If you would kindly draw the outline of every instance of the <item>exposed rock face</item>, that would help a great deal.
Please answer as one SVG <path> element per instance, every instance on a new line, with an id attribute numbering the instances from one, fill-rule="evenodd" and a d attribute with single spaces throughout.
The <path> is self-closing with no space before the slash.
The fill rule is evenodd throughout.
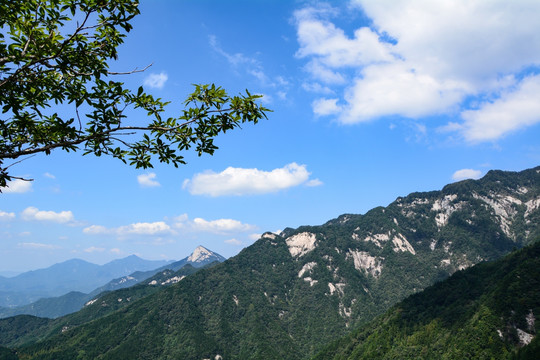
<path id="1" fill-rule="evenodd" d="M 202 262 L 207 259 L 210 258 L 213 254 L 214 253 L 207 249 L 202 246 L 198 246 L 194 251 L 188 258 L 189 263 L 190 262 Z"/>
<path id="2" fill-rule="evenodd" d="M 286 239 L 287 246 L 288 244 L 290 254 L 294 257 L 300 257 L 313 250 L 316 246 L 316 235 L 312 233 L 307 232 L 303 232 L 292 236 Z"/>
<path id="3" fill-rule="evenodd" d="M 353 258 L 355 268 L 360 271 L 365 271 L 370 274 L 377 279 L 380 275 L 382 270 L 382 262 L 385 258 L 371 256 L 368 252 L 353 250 L 349 249 L 349 251 L 346 258 Z"/>

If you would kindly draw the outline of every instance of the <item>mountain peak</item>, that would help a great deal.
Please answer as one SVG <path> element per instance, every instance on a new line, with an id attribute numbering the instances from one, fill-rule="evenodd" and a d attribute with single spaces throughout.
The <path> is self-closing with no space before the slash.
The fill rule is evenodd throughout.
<path id="1" fill-rule="evenodd" d="M 202 246 L 198 246 L 188 258 L 189 263 L 190 262 L 200 262 L 205 260 L 209 258 L 213 253 L 209 250 Z"/>
<path id="2" fill-rule="evenodd" d="M 212 258 L 215 258 L 220 260 L 218 261 L 223 261 L 221 256 L 209 250 L 204 247 L 199 245 L 188 258 L 187 261 L 193 263 L 199 263 L 207 261 Z"/>

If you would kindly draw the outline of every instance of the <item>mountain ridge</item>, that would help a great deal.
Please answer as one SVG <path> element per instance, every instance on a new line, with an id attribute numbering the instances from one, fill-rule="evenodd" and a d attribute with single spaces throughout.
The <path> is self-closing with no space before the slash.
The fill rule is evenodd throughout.
<path id="1" fill-rule="evenodd" d="M 377 207 L 362 215 L 344 214 L 321 225 L 286 228 L 280 234 L 264 233 L 259 240 L 222 264 L 198 272 L 175 285 L 141 299 L 119 312 L 50 337 L 43 342 L 19 350 L 29 356 L 46 351 L 60 352 L 68 358 L 84 352 L 83 358 L 123 359 L 144 356 L 157 359 L 174 358 L 234 358 L 303 359 L 315 355 L 324 345 L 373 319 L 404 298 L 477 263 L 497 259 L 511 251 L 529 244 L 540 232 L 540 167 L 519 172 L 490 172 L 484 178 L 449 184 L 439 191 L 413 193 L 397 199 L 386 207 Z M 143 343 L 139 338 L 141 332 L 146 337 Z"/>
<path id="2" fill-rule="evenodd" d="M 135 256 L 130 256 L 120 259 L 114 260 L 103 265 L 94 264 L 81 259 L 70 259 L 42 269 L 32 270 L 10 278 L 0 278 L 0 306 L 11 307 L 25 305 L 44 297 L 59 296 L 71 291 L 89 292 L 113 278 L 131 273 L 137 270 L 146 270 L 167 264 L 167 261 L 157 260 L 145 260 Z"/>
<path id="3" fill-rule="evenodd" d="M 111 291 L 132 286 L 145 280 L 160 272 L 167 270 L 177 271 L 188 264 L 198 268 L 209 264 L 215 261 L 221 262 L 225 260 L 224 257 L 201 246 L 198 246 L 193 253 L 181 260 L 168 263 L 151 270 L 143 271 L 137 271 L 128 275 L 113 279 L 87 293 L 77 291 L 73 291 L 54 297 L 47 297 L 41 298 L 34 302 L 24 305 L 12 308 L 0 308 L 0 318 L 24 314 L 52 318 L 56 318 L 76 311 L 82 308 L 85 303 L 105 291 Z M 124 258 L 114 260 L 102 266 L 115 267 L 119 266 L 124 269 L 123 272 L 127 271 L 126 264 L 134 264 L 146 261 L 135 255 L 131 255 Z M 49 268 L 59 265 L 60 268 L 65 268 L 66 264 L 83 264 L 88 262 L 78 259 L 70 259 L 70 260 L 54 265 Z M 203 258 L 199 254 L 204 254 Z"/>
<path id="4" fill-rule="evenodd" d="M 457 272 L 449 278 L 407 298 L 394 306 L 382 316 L 329 345 L 316 356 L 313 360 L 380 359 L 396 358 L 403 359 L 447 359 L 480 358 L 537 359 L 540 342 L 536 334 L 536 324 L 540 310 L 540 237 L 533 244 L 493 262 L 480 263 L 469 269 Z"/>

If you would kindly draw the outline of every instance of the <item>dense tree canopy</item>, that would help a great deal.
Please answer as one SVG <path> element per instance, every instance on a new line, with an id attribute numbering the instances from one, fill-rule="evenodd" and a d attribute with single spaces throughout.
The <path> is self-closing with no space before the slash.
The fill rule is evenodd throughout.
<path id="1" fill-rule="evenodd" d="M 84 154 L 109 155 L 140 168 L 152 167 L 152 161 L 157 160 L 177 166 L 185 163 L 182 153 L 193 147 L 199 155 L 206 153 L 212 154 L 217 147 L 213 143 L 215 136 L 249 121 L 255 123 L 266 117 L 266 109 L 257 102 L 259 96 L 248 93 L 230 97 L 223 88 L 213 85 L 195 85 L 194 91 L 184 102 L 185 106 L 177 117 L 162 118 L 168 103 L 145 92 L 142 86 L 133 92 L 117 80 L 118 76 L 145 70 L 133 70 L 125 73 L 111 72 L 109 66 L 118 56 L 118 48 L 132 27 L 130 21 L 139 13 L 138 2 L 133 0 L 0 0 L 0 175 L 0 189 L 16 176 L 10 175 L 10 167 L 31 154 L 50 152 L 59 148 L 66 151 L 84 150 Z M 133 108 L 143 113 L 145 120 L 144 125 L 133 121 Z"/>

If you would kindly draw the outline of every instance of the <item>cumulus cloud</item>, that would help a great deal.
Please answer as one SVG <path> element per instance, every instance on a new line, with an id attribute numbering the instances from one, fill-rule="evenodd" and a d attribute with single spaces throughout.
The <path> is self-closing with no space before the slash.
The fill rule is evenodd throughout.
<path id="1" fill-rule="evenodd" d="M 89 234 L 105 234 L 113 232 L 109 229 L 103 226 L 97 225 L 92 225 L 83 229 L 83 232 Z"/>
<path id="2" fill-rule="evenodd" d="M 310 174 L 307 170 L 305 165 L 299 165 L 295 163 L 291 163 L 281 168 L 267 171 L 251 168 L 250 169 L 229 167 L 219 173 L 208 171 L 194 175 L 191 180 L 186 179 L 183 184 L 183 188 L 188 190 L 193 195 L 208 195 L 213 197 L 222 196 L 239 196 L 246 195 L 270 193 L 296 186 L 308 181 Z"/>
<path id="3" fill-rule="evenodd" d="M 462 111 L 462 117 L 465 121 L 462 125 L 454 128 L 461 131 L 466 140 L 473 142 L 477 142 L 497 139 L 508 133 L 521 129 L 540 122 L 540 75 L 525 77 L 515 89 L 506 92 L 494 101 L 482 103 L 478 109 Z"/>
<path id="4" fill-rule="evenodd" d="M 95 235 L 100 234 L 107 234 L 116 235 L 120 237 L 131 235 L 148 235 L 171 234 L 175 232 L 169 225 L 162 221 L 157 222 L 143 222 L 135 223 L 123 226 L 117 227 L 108 228 L 100 225 L 92 225 L 87 227 L 83 229 L 83 232 L 87 234 L 91 234 Z"/>
<path id="5" fill-rule="evenodd" d="M 38 209 L 34 207 L 27 207 L 21 214 L 23 219 L 27 221 L 42 221 L 60 223 L 72 223 L 75 221 L 72 211 L 63 211 L 59 212 L 49 211 L 43 211 Z"/>
<path id="6" fill-rule="evenodd" d="M 137 180 L 139 184 L 143 187 L 159 187 L 160 183 L 156 180 L 155 180 L 157 176 L 155 173 L 149 173 L 145 174 L 142 174 L 137 176 Z"/>
<path id="7" fill-rule="evenodd" d="M 165 221 L 147 222 L 140 222 L 114 227 L 108 227 L 100 225 L 93 225 L 85 227 L 82 231 L 86 234 L 91 235 L 106 235 L 115 236 L 120 240 L 124 239 L 145 237 L 151 239 L 151 244 L 158 245 L 173 243 L 174 241 L 170 236 L 178 236 L 178 234 L 191 235 L 199 233 L 210 233 L 219 235 L 234 236 L 237 234 L 256 231 L 258 227 L 251 224 L 244 223 L 238 220 L 225 218 L 209 220 L 198 217 L 190 219 L 186 213 L 182 215 L 165 219 Z"/>
<path id="8" fill-rule="evenodd" d="M 168 79 L 168 75 L 166 73 L 162 72 L 158 74 L 154 73 L 153 73 L 146 77 L 143 84 L 151 88 L 155 88 L 159 89 L 163 88 L 165 84 Z"/>
<path id="9" fill-rule="evenodd" d="M 127 234 L 150 235 L 161 234 L 166 233 L 170 233 L 172 229 L 169 225 L 162 221 L 159 222 L 147 223 L 146 222 L 136 223 L 125 226 L 120 227 L 116 230 L 120 234 Z"/>
<path id="10" fill-rule="evenodd" d="M 482 175 L 482 171 L 478 170 L 470 169 L 462 169 L 457 171 L 453 174 L 452 178 L 454 181 L 458 181 L 466 179 L 479 179 Z"/>
<path id="11" fill-rule="evenodd" d="M 341 108 L 337 104 L 338 98 L 329 99 L 321 98 L 322 99 L 317 99 L 313 101 L 312 105 L 313 111 L 317 116 L 324 116 L 341 113 Z"/>
<path id="12" fill-rule="evenodd" d="M 510 132 L 540 122 L 533 101 L 538 99 L 537 78 L 521 78 L 520 72 L 528 68 L 537 69 L 540 62 L 540 23 L 536 19 L 540 9 L 540 3 L 526 0 L 510 2 L 500 1 L 478 2 L 447 0 L 436 1 L 422 0 L 413 2 L 402 0 L 351 0 L 352 10 L 364 15 L 371 20 L 349 34 L 332 22 L 339 10 L 328 5 L 307 6 L 295 12 L 294 17 L 297 30 L 298 49 L 295 56 L 306 61 L 305 69 L 315 81 L 336 92 L 340 96 L 313 101 L 314 114 L 334 116 L 343 123 L 357 123 L 394 115 L 412 118 L 420 118 L 445 113 L 461 113 L 463 122 L 458 124 L 465 138 L 471 141 L 484 141 L 496 139 Z M 492 99 L 477 109 L 470 108 L 472 100 Z M 518 116 L 511 117 L 510 113 L 519 103 L 525 106 Z M 478 129 L 486 129 L 487 124 L 494 124 L 489 131 L 483 132 Z M 500 116 L 494 116 L 500 110 Z"/>
<path id="13" fill-rule="evenodd" d="M 14 179 L 16 180 L 9 181 L 7 182 L 7 186 L 0 189 L 4 193 L 24 193 L 32 191 L 32 182 L 19 179 Z"/>
<path id="14" fill-rule="evenodd" d="M 15 219 L 16 216 L 15 213 L 11 212 L 7 212 L 3 211 L 0 210 L 0 221 L 7 221 Z"/>
<path id="15" fill-rule="evenodd" d="M 175 218 L 175 227 L 187 230 L 187 231 L 202 232 L 207 232 L 219 234 L 228 234 L 238 232 L 246 232 L 255 230 L 257 226 L 243 223 L 240 221 L 232 219 L 226 219 L 206 220 L 202 218 L 195 218 L 191 221 L 186 214 L 180 216 Z"/>

